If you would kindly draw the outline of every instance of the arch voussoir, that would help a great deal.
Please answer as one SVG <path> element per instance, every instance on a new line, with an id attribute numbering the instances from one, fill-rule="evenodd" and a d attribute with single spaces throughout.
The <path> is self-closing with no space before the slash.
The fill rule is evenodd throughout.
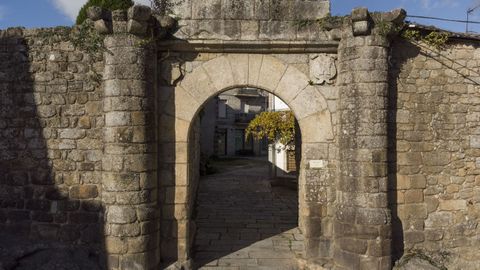
<path id="1" fill-rule="evenodd" d="M 203 66 L 200 66 L 192 71 L 191 73 L 186 75 L 184 79 L 179 85 L 184 89 L 200 104 L 210 96 L 218 91 L 214 84 L 211 80 L 209 75 Z M 187 119 L 190 121 L 193 119 Z"/>
<path id="2" fill-rule="evenodd" d="M 295 113 L 296 118 L 300 121 L 304 118 L 327 109 L 328 105 L 326 101 L 323 96 L 315 86 L 309 85 L 298 93 L 298 95 L 292 100 L 290 104 L 291 108 Z"/>
<path id="3" fill-rule="evenodd" d="M 289 105 L 293 99 L 297 96 L 299 92 L 306 88 L 309 84 L 309 80 L 307 76 L 292 65 L 289 65 L 273 93 L 279 97 Z"/>
<path id="4" fill-rule="evenodd" d="M 275 89 L 283 76 L 288 66 L 278 59 L 270 56 L 264 56 L 258 76 L 257 86 L 264 89 L 272 91 Z"/>
<path id="5" fill-rule="evenodd" d="M 215 88 L 215 90 L 224 88 L 226 84 L 231 86 L 235 85 L 235 82 L 231 66 L 229 60 L 225 56 L 221 56 L 205 63 L 202 65 L 204 69 L 208 75 L 211 81 Z M 212 90 L 211 88 L 208 90 Z M 221 72 L 218 71 L 221 70 Z"/>

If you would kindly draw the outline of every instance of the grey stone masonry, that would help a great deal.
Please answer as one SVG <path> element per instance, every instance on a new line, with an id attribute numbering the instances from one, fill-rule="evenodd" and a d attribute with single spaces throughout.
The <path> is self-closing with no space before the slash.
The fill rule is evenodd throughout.
<path id="1" fill-rule="evenodd" d="M 93 75 L 103 73 L 103 64 L 101 55 L 91 54 L 75 47 L 67 38 L 73 29 L 65 27 L 47 29 L 32 29 L 12 28 L 0 31 L 0 232 L 12 235 L 19 235 L 32 241 L 43 240 L 88 245 L 89 249 L 101 249 L 103 237 L 102 222 L 103 213 L 100 190 L 101 186 L 102 134 L 103 123 L 102 102 L 102 90 L 99 83 L 92 79 Z M 6 240 L 0 236 L 0 241 Z"/>
<path id="2" fill-rule="evenodd" d="M 105 229 L 106 236 L 105 241 L 109 269 L 156 269 L 159 263 L 159 209 L 157 205 L 157 192 L 156 155 L 157 151 L 155 129 L 154 79 L 156 54 L 151 45 L 145 43 L 143 38 L 130 34 L 133 19 L 146 12 L 135 7 L 129 10 L 128 15 L 131 19 L 127 22 L 127 13 L 123 11 L 113 11 L 113 34 L 106 37 L 104 42 L 107 50 L 105 54 L 104 91 L 104 110 L 105 116 L 103 170 L 103 196 L 106 210 Z M 134 33 L 139 34 L 138 28 Z"/>
<path id="3" fill-rule="evenodd" d="M 352 11 L 351 28 L 345 27 L 339 49 L 339 85 L 340 96 L 339 137 L 340 159 L 338 180 L 337 184 L 336 215 L 334 227 L 336 245 L 333 258 L 339 269 L 391 269 L 391 214 L 388 207 L 387 190 L 388 173 L 387 158 L 387 140 L 388 50 L 389 43 L 386 36 L 380 35 L 376 29 L 372 29 L 373 21 L 367 9 L 359 8 Z"/>
<path id="4" fill-rule="evenodd" d="M 245 1 L 239 0 L 206 0 L 202 1 L 188 0 L 177 1 L 178 4 L 173 6 L 171 12 L 179 16 L 183 19 L 190 19 L 199 20 L 212 19 L 247 20 L 284 20 L 307 19 L 316 19 L 325 15 L 329 12 L 330 2 L 326 0 L 254 0 Z"/>
<path id="5" fill-rule="evenodd" d="M 350 16 L 335 19 L 335 26 L 319 27 L 315 20 L 328 14 L 329 0 L 177 0 L 182 4 L 170 11 L 180 15 L 180 21 L 144 6 L 136 6 L 126 11 L 108 11 L 95 7 L 88 10 L 89 22 L 103 39 L 106 50 L 93 52 L 75 40 L 80 26 L 30 30 L 19 28 L 0 30 L 0 232 L 9 236 L 0 238 L 0 257 L 8 257 L 11 264 L 25 266 L 25 262 L 44 254 L 44 241 L 52 242 L 46 249 L 85 252 L 97 267 L 112 270 L 151 270 L 166 267 L 190 269 L 195 255 L 192 242 L 210 222 L 201 223 L 193 207 L 203 199 L 219 200 L 218 192 L 200 194 L 196 201 L 200 164 L 198 115 L 207 100 L 226 90 L 238 87 L 251 87 L 269 91 L 284 101 L 296 116 L 301 130 L 301 158 L 298 183 L 298 220 L 300 264 L 306 269 L 390 269 L 394 261 L 419 256 L 449 269 L 479 269 L 480 250 L 480 52 L 478 36 L 450 32 L 447 42 L 437 47 L 422 39 L 413 40 L 397 35 L 401 27 L 427 34 L 433 30 L 422 26 L 402 25 L 406 12 L 371 13 L 362 8 L 355 9 Z M 19 236 L 34 244 L 12 246 L 6 239 Z M 53 256 L 44 262 L 67 268 Z M 311 19 L 302 30 L 294 24 Z M 216 258 L 219 267 L 231 262 Z M 255 219 L 255 230 L 265 228 Z M 0 258 L 0 268 L 11 268 Z M 269 248 L 261 242 L 254 244 L 261 249 Z M 268 266 L 279 262 L 260 260 Z M 259 251 L 257 259 L 270 252 Z M 252 260 L 234 260 L 241 264 Z"/>
<path id="6" fill-rule="evenodd" d="M 330 10 L 330 1 L 324 0 L 227 0 L 207 0 L 201 1 L 185 0 L 176 2 L 171 11 L 176 17 L 180 18 L 179 24 L 182 28 L 174 35 L 178 38 L 190 40 L 194 39 L 225 40 L 247 40 L 251 41 L 262 40 L 328 40 L 328 33 L 318 27 L 316 23 L 300 26 L 302 22 L 309 20 L 313 22 L 328 15 Z"/>

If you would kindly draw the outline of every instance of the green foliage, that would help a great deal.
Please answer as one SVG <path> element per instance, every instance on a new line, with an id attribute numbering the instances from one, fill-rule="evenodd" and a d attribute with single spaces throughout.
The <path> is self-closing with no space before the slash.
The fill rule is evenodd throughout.
<path id="1" fill-rule="evenodd" d="M 338 16 L 332 16 L 328 13 L 325 17 L 313 20 L 297 20 L 293 22 L 293 25 L 301 29 L 302 28 L 315 24 L 317 24 L 321 30 L 325 31 L 326 30 L 331 30 L 331 29 L 339 27 L 343 22 L 344 17 Z"/>
<path id="2" fill-rule="evenodd" d="M 92 55 L 97 53 L 102 52 L 106 49 L 103 44 L 104 36 L 100 34 L 95 30 L 91 24 L 84 22 L 76 27 L 70 36 L 70 40 L 74 46 Z"/>
<path id="3" fill-rule="evenodd" d="M 325 30 L 331 30 L 331 29 L 339 27 L 343 22 L 344 17 L 340 16 L 331 16 L 330 13 L 328 15 L 322 18 L 318 19 L 317 20 L 318 26 L 319 24 L 320 29 Z"/>
<path id="4" fill-rule="evenodd" d="M 102 57 L 101 53 L 107 51 L 103 44 L 104 36 L 98 33 L 93 27 L 94 26 L 90 23 L 85 22 L 75 28 L 70 35 L 69 39 L 74 46 L 90 55 L 91 59 L 94 59 L 98 57 Z M 102 78 L 101 74 L 98 74 L 92 66 L 90 68 L 89 77 L 94 83 L 100 84 Z"/>
<path id="5" fill-rule="evenodd" d="M 184 0 L 150 0 L 152 8 L 154 12 L 163 15 L 170 15 L 174 13 L 174 8 L 179 5 L 186 1 Z"/>
<path id="6" fill-rule="evenodd" d="M 293 113 L 290 111 L 283 111 L 281 112 L 263 112 L 256 116 L 249 124 L 246 130 L 246 134 L 247 138 L 250 136 L 257 140 L 259 140 L 263 138 L 267 138 L 270 142 L 279 142 L 285 145 L 289 145 L 294 143 L 295 135 L 295 119 Z"/>
<path id="7" fill-rule="evenodd" d="M 427 44 L 437 49 L 440 49 L 444 47 L 450 36 L 448 33 L 444 32 L 441 32 L 433 31 L 431 32 L 423 38 L 423 41 Z"/>
<path id="8" fill-rule="evenodd" d="M 76 24 L 79 25 L 83 23 L 87 18 L 87 11 L 89 7 L 94 6 L 99 6 L 105 9 L 110 10 L 127 9 L 135 4 L 132 0 L 89 0 L 80 10 L 78 15 L 77 16 L 76 20 Z"/>
<path id="9" fill-rule="evenodd" d="M 426 35 L 421 33 L 419 30 L 411 29 L 407 29 L 402 32 L 401 37 L 407 40 L 414 42 L 423 42 L 428 45 L 438 50 L 444 48 L 450 37 L 450 34 L 446 32 L 440 31 L 432 31 Z"/>
<path id="10" fill-rule="evenodd" d="M 417 30 L 412 29 L 408 29 L 404 31 L 403 31 L 401 35 L 402 38 L 413 41 L 417 41 L 421 39 L 421 35 L 419 31 Z"/>
<path id="11" fill-rule="evenodd" d="M 375 22 L 376 26 L 376 28 L 378 32 L 379 35 L 386 37 L 394 33 L 398 30 L 397 28 L 393 23 L 382 20 Z"/>
<path id="12" fill-rule="evenodd" d="M 76 24 L 79 25 L 83 23 L 87 18 L 87 9 L 92 6 L 102 6 L 103 0 L 90 0 L 85 4 L 83 5 L 78 14 L 76 20 Z"/>

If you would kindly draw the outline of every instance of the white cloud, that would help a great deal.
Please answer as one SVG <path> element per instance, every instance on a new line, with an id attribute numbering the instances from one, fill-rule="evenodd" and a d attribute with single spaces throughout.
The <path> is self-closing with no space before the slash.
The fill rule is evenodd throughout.
<path id="1" fill-rule="evenodd" d="M 457 0 L 419 0 L 420 4 L 421 4 L 422 8 L 427 9 L 446 8 L 451 8 L 458 7 L 459 4 Z M 416 2 L 418 2 L 418 0 L 413 1 Z"/>
<path id="2" fill-rule="evenodd" d="M 76 17 L 80 8 L 88 1 L 86 0 L 52 0 L 56 8 L 68 17 L 73 21 Z"/>
<path id="3" fill-rule="evenodd" d="M 87 1 L 88 0 L 51 0 L 56 8 L 59 10 L 69 18 L 73 21 L 74 21 L 80 9 Z M 135 0 L 136 3 L 150 6 L 150 0 Z M 0 19 L 2 14 L 2 13 L 0 8 Z"/>

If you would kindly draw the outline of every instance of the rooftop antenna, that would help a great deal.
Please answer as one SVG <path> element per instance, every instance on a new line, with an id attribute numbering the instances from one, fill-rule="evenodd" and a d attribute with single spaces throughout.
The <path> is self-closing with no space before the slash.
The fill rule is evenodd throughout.
<path id="1" fill-rule="evenodd" d="M 467 12 L 466 17 L 467 15 L 466 24 L 466 33 L 470 32 L 469 31 L 469 17 L 471 13 L 480 7 L 480 4 L 477 5 L 471 8 L 467 9 Z"/>

